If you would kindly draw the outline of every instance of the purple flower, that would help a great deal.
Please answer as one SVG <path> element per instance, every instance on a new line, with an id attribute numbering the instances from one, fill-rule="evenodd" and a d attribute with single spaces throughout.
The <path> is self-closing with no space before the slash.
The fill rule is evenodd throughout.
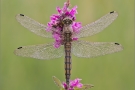
<path id="1" fill-rule="evenodd" d="M 80 83 L 80 80 L 82 80 L 78 78 L 72 81 L 70 81 L 70 87 L 76 87 L 80 88 L 84 85 Z"/>
<path id="2" fill-rule="evenodd" d="M 74 88 L 82 88 L 83 84 L 81 83 L 80 82 L 81 79 L 77 78 L 78 79 L 72 80 L 70 81 L 69 86 L 69 90 L 74 90 Z M 64 81 L 63 86 L 65 88 L 67 88 L 67 85 Z"/>
<path id="3" fill-rule="evenodd" d="M 73 32 L 79 33 L 77 32 L 79 32 L 81 27 L 82 27 L 80 22 L 73 22 L 72 26 L 73 30 Z"/>
<path id="4" fill-rule="evenodd" d="M 57 10 L 59 14 L 62 14 L 62 9 L 61 11 L 60 7 L 56 7 L 56 11 Z"/>
<path id="5" fill-rule="evenodd" d="M 75 6 L 70 10 L 69 14 L 74 17 L 76 13 L 77 14 L 78 13 L 76 9 L 77 9 L 77 6 Z"/>
<path id="6" fill-rule="evenodd" d="M 93 85 L 91 84 L 84 84 L 80 83 L 81 79 L 77 78 L 78 79 L 72 80 L 70 81 L 69 86 L 64 82 L 62 84 L 61 81 L 59 79 L 54 76 L 53 77 L 54 82 L 60 89 L 61 90 L 67 90 L 68 87 L 68 90 L 85 90 L 93 87 Z"/>
<path id="7" fill-rule="evenodd" d="M 55 48 L 59 48 L 61 44 L 62 45 L 63 43 L 62 42 L 63 38 L 62 40 L 63 29 L 64 25 L 62 21 L 63 21 L 63 19 L 67 17 L 71 18 L 71 19 L 73 22 L 71 26 L 71 27 L 73 34 L 75 34 L 79 32 L 81 27 L 82 27 L 80 22 L 75 22 L 76 18 L 75 14 L 77 14 L 77 9 L 76 11 L 77 7 L 78 6 L 74 6 L 71 10 L 68 8 L 69 4 L 69 2 L 65 2 L 63 8 L 57 7 L 56 8 L 57 12 L 58 10 L 58 14 L 54 14 L 51 16 L 50 17 L 50 22 L 48 22 L 47 27 L 47 29 L 45 29 L 49 32 L 52 32 L 52 35 L 55 40 L 54 46 Z M 78 38 L 74 37 L 72 37 L 72 40 L 78 40 Z"/>
<path id="8" fill-rule="evenodd" d="M 67 12 L 68 10 L 68 5 L 69 7 L 68 2 L 65 2 L 63 8 L 62 9 L 63 13 Z"/>

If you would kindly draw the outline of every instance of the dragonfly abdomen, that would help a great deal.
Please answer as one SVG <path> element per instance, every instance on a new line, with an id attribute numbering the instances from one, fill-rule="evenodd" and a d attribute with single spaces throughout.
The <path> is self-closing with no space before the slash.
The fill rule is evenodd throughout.
<path id="1" fill-rule="evenodd" d="M 68 86 L 69 84 L 69 83 L 71 72 L 71 62 L 72 64 L 71 59 L 71 43 L 65 43 L 65 72 L 66 82 Z"/>
<path id="2" fill-rule="evenodd" d="M 69 86 L 70 75 L 71 75 L 71 64 L 72 62 L 71 62 L 71 42 L 72 42 L 72 34 L 71 31 L 66 31 L 64 32 L 64 48 L 65 48 L 65 77 L 66 77 L 66 84 L 67 84 L 67 86 Z M 65 29 L 65 30 L 68 30 L 68 29 Z M 68 87 L 67 87 L 68 88 Z"/>

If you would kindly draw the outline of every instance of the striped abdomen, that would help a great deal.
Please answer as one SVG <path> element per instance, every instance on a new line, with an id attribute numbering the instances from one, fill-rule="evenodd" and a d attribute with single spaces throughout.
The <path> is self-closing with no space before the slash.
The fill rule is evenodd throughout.
<path id="1" fill-rule="evenodd" d="M 66 43 L 65 46 L 65 70 L 66 82 L 68 86 L 69 84 L 69 83 L 71 72 L 71 43 Z"/>
<path id="2" fill-rule="evenodd" d="M 64 34 L 64 40 L 65 54 L 65 72 L 66 82 L 68 86 L 69 84 L 69 83 L 71 72 L 71 40 L 72 42 L 71 36 L 71 32 L 70 31 L 66 31 Z"/>

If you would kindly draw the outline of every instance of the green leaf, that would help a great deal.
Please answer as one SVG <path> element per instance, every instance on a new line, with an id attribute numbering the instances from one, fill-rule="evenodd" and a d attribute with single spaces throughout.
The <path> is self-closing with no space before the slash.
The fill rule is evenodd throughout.
<path id="1" fill-rule="evenodd" d="M 60 90 L 66 90 L 64 88 L 60 88 Z"/>
<path id="2" fill-rule="evenodd" d="M 94 87 L 94 85 L 90 84 L 85 84 L 83 85 L 85 89 L 84 90 Z"/>
<path id="3" fill-rule="evenodd" d="M 59 90 L 64 90 L 64 88 L 60 80 L 54 76 L 53 77 L 54 83 L 61 89 Z"/>

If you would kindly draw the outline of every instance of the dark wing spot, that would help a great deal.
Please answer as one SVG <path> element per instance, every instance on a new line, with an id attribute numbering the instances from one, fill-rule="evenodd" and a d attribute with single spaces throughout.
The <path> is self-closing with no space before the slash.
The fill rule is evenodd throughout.
<path id="1" fill-rule="evenodd" d="M 111 14 L 115 12 L 113 11 L 111 12 L 109 13 Z"/>
<path id="2" fill-rule="evenodd" d="M 19 47 L 16 49 L 21 49 L 23 47 Z"/>
<path id="3" fill-rule="evenodd" d="M 115 43 L 115 45 L 121 45 L 119 43 Z"/>
<path id="4" fill-rule="evenodd" d="M 20 14 L 20 16 L 25 16 L 22 14 Z"/>

